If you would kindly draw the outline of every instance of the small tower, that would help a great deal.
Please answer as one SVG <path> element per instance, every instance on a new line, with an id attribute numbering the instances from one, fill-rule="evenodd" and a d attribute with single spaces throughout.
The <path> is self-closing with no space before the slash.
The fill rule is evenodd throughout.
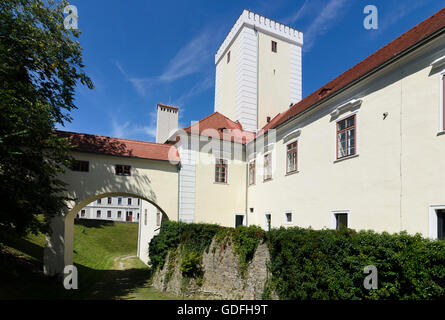
<path id="1" fill-rule="evenodd" d="M 301 69 L 301 51 L 303 43 L 303 35 L 300 31 L 250 11 L 244 10 L 223 42 L 215 55 L 216 74 L 215 85 L 215 110 L 235 121 L 239 121 L 245 130 L 254 131 L 263 127 L 267 122 L 268 117 L 272 118 L 279 113 L 285 111 L 289 106 L 301 100 L 302 94 Z"/>
<path id="2" fill-rule="evenodd" d="M 156 139 L 156 143 L 165 143 L 170 136 L 178 127 L 178 108 L 176 107 L 166 105 L 158 103 L 157 108 L 157 118 Z"/>

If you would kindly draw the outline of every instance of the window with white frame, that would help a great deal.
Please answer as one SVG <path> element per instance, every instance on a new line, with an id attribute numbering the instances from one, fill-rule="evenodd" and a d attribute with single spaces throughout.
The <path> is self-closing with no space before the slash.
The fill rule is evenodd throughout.
<path id="1" fill-rule="evenodd" d="M 244 226 L 245 224 L 245 215 L 243 214 L 236 214 L 235 217 L 235 228 L 239 226 Z"/>
<path id="2" fill-rule="evenodd" d="M 112 217 L 112 213 L 111 210 L 108 210 L 107 213 L 107 218 L 111 218 Z"/>
<path id="3" fill-rule="evenodd" d="M 445 131 L 445 71 L 443 71 L 440 75 L 440 92 L 441 90 L 440 97 L 440 107 L 439 105 L 440 113 L 440 129 L 441 131 Z"/>
<path id="4" fill-rule="evenodd" d="M 345 211 L 344 213 L 335 213 L 335 221 L 336 225 L 335 228 L 336 230 L 340 230 L 346 228 L 348 228 L 348 215 Z"/>
<path id="5" fill-rule="evenodd" d="M 228 167 L 227 164 L 227 160 L 221 159 L 216 159 L 215 166 L 215 182 L 220 183 L 227 183 L 227 171 Z"/>
<path id="6" fill-rule="evenodd" d="M 270 231 L 271 229 L 271 215 L 270 213 L 266 213 L 265 216 L 265 230 Z"/>
<path id="7" fill-rule="evenodd" d="M 430 206 L 429 211 L 430 216 L 429 217 L 429 235 L 430 239 L 432 239 L 445 240 L 445 205 L 435 206 L 437 205 L 433 206 Z"/>
<path id="8" fill-rule="evenodd" d="M 255 183 L 255 170 L 256 162 L 257 161 L 253 160 L 249 163 L 249 185 L 254 185 Z"/>
<path id="9" fill-rule="evenodd" d="M 264 174 L 263 179 L 264 181 L 271 180 L 272 178 L 272 153 L 269 153 L 264 155 L 264 165 L 263 163 L 264 169 Z"/>
<path id="10" fill-rule="evenodd" d="M 355 114 L 351 116 L 342 120 L 338 121 L 336 125 L 337 127 L 337 160 L 348 156 L 356 155 L 356 116 Z"/>
<path id="11" fill-rule="evenodd" d="M 292 173 L 297 171 L 297 145 L 298 147 L 297 141 L 291 143 L 286 146 L 286 172 L 287 174 Z"/>
<path id="12" fill-rule="evenodd" d="M 292 224 L 293 222 L 293 215 L 291 211 L 286 211 L 284 214 L 284 223 L 287 224 Z"/>

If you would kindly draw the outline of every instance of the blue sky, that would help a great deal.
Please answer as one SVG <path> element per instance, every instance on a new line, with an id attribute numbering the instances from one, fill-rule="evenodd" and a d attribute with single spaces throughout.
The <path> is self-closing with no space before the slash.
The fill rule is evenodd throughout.
<path id="1" fill-rule="evenodd" d="M 214 0 L 178 1 L 134 1 L 74 0 L 70 4 L 77 6 L 79 19 L 78 25 L 82 33 L 79 40 L 83 48 L 87 74 L 91 77 L 95 85 L 94 91 L 78 86 L 76 93 L 77 110 L 72 113 L 73 121 L 58 129 L 154 142 L 156 123 L 156 106 L 158 102 L 175 105 L 180 108 L 180 126 L 185 126 L 210 114 L 214 109 L 214 81 L 215 75 L 214 54 L 241 13 L 245 8 L 293 27 L 304 33 L 303 57 L 303 98 L 417 24 L 441 9 L 444 2 L 436 0 L 300 0 L 220 1 Z M 378 30 L 367 30 L 363 27 L 364 7 L 370 3 L 378 8 L 379 26 Z"/>

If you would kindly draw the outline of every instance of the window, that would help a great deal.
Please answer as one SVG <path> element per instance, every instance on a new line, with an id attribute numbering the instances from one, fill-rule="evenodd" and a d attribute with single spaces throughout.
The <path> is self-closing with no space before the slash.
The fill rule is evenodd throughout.
<path id="1" fill-rule="evenodd" d="M 88 172 L 89 170 L 89 161 L 75 160 L 74 160 L 71 167 L 72 171 L 84 172 Z"/>
<path id="2" fill-rule="evenodd" d="M 131 174 L 131 166 L 127 165 L 115 165 L 115 173 L 116 175 L 125 176 L 130 176 Z"/>
<path id="3" fill-rule="evenodd" d="M 107 213 L 107 217 L 110 218 L 111 218 L 112 214 L 110 210 L 108 210 Z"/>
<path id="4" fill-rule="evenodd" d="M 271 43 L 271 51 L 276 53 L 277 51 L 277 42 L 272 40 Z"/>
<path id="5" fill-rule="evenodd" d="M 122 214 L 121 215 L 121 211 L 118 211 L 117 213 L 117 217 L 120 218 L 121 218 Z"/>
<path id="6" fill-rule="evenodd" d="M 100 218 L 101 216 L 101 210 L 97 210 L 96 216 L 98 217 L 96 218 Z"/>
<path id="7" fill-rule="evenodd" d="M 442 124 L 441 129 L 443 131 L 445 131 L 445 73 L 444 73 L 442 74 L 441 75 L 441 99 L 440 112 L 442 116 L 441 119 Z"/>
<path id="8" fill-rule="evenodd" d="M 137 212 L 137 220 L 139 220 L 140 216 L 139 212 L 138 214 Z"/>
<path id="9" fill-rule="evenodd" d="M 215 182 L 220 183 L 227 183 L 227 161 L 223 159 L 216 159 L 215 168 Z"/>
<path id="10" fill-rule="evenodd" d="M 138 197 L 137 201 L 138 199 L 137 204 L 140 205 L 140 199 Z"/>
<path id="11" fill-rule="evenodd" d="M 356 119 L 355 115 L 347 118 L 343 120 L 337 121 L 337 159 L 357 154 L 356 153 L 356 142 L 355 144 L 356 138 Z"/>
<path id="12" fill-rule="evenodd" d="M 108 204 L 112 204 L 112 198 L 110 197 L 108 197 L 107 202 Z"/>
<path id="13" fill-rule="evenodd" d="M 249 185 L 251 185 L 255 184 L 255 171 L 256 161 L 254 160 L 249 163 Z"/>
<path id="14" fill-rule="evenodd" d="M 156 220 L 156 226 L 160 226 L 161 224 L 161 213 L 158 209 L 157 211 Z"/>
<path id="15" fill-rule="evenodd" d="M 337 213 L 336 215 L 335 213 L 336 225 L 336 230 L 341 230 L 339 229 L 347 228 L 348 226 L 348 214 L 346 213 Z"/>
<path id="16" fill-rule="evenodd" d="M 145 209 L 144 218 L 144 225 L 147 225 L 147 209 Z"/>
<path id="17" fill-rule="evenodd" d="M 239 226 L 243 226 L 244 224 L 244 215 L 237 215 L 239 214 L 235 215 L 235 228 Z"/>
<path id="18" fill-rule="evenodd" d="M 286 150 L 287 148 L 287 159 L 286 172 L 287 174 L 298 171 L 297 170 L 297 141 L 294 142 L 289 144 L 288 144 Z"/>
<path id="19" fill-rule="evenodd" d="M 271 214 L 265 214 L 265 230 L 270 231 L 271 229 Z"/>
<path id="20" fill-rule="evenodd" d="M 97 199 L 97 204 L 101 204 L 101 199 Z"/>
<path id="21" fill-rule="evenodd" d="M 81 210 L 81 217 L 85 217 L 85 210 Z"/>
<path id="22" fill-rule="evenodd" d="M 293 222 L 293 217 L 292 212 L 288 211 L 290 212 L 285 212 L 284 217 L 284 223 L 287 224 L 292 224 Z"/>
<path id="23" fill-rule="evenodd" d="M 437 239 L 442 240 L 444 240 L 445 228 L 444 219 L 445 221 L 445 210 L 437 210 Z"/>
<path id="24" fill-rule="evenodd" d="M 227 63 L 231 62 L 230 61 L 230 52 L 231 54 L 230 50 L 227 54 Z"/>
<path id="25" fill-rule="evenodd" d="M 127 202 L 129 206 L 130 205 L 132 204 L 132 199 L 130 198 L 129 197 L 127 201 L 129 202 Z"/>
<path id="26" fill-rule="evenodd" d="M 269 154 L 264 155 L 264 176 L 263 180 L 266 181 L 272 179 L 272 164 L 271 153 L 267 153 Z"/>
<path id="27" fill-rule="evenodd" d="M 118 205 L 122 205 L 122 198 L 118 198 Z"/>

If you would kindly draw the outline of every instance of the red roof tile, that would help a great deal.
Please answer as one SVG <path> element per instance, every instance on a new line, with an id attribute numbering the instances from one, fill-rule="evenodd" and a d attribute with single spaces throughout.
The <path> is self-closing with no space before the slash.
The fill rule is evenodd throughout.
<path id="1" fill-rule="evenodd" d="M 177 150 L 174 146 L 149 142 L 117 138 L 64 131 L 55 131 L 60 136 L 68 139 L 70 144 L 74 146 L 74 151 L 128 157 L 160 160 L 176 162 L 180 161 L 179 155 Z"/>
<path id="2" fill-rule="evenodd" d="M 239 143 L 245 143 L 250 141 L 255 138 L 255 133 L 253 132 L 243 130 L 241 125 L 238 121 L 234 122 L 225 116 L 217 112 L 215 112 L 195 123 L 194 124 L 183 129 L 186 133 L 199 133 L 199 135 L 207 136 L 224 140 L 231 141 Z"/>
<path id="3" fill-rule="evenodd" d="M 286 121 L 292 118 L 321 101 L 326 100 L 335 93 L 382 65 L 411 47 L 421 41 L 432 35 L 436 32 L 444 28 L 445 24 L 445 8 L 444 8 L 422 22 L 397 38 L 374 53 L 342 74 L 294 105 L 288 110 L 277 116 L 261 129 L 265 132 L 271 128 L 275 128 Z"/>

